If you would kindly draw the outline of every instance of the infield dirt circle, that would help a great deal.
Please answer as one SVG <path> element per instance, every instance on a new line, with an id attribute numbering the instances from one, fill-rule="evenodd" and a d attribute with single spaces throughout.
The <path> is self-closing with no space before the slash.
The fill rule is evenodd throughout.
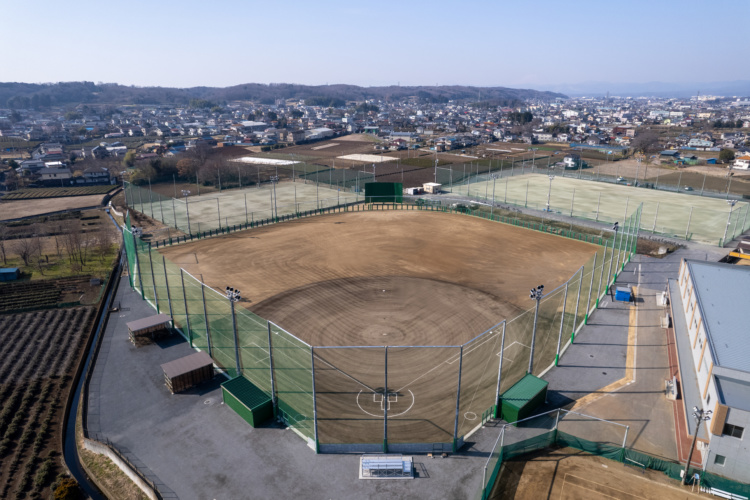
<path id="1" fill-rule="evenodd" d="M 567 280 L 597 249 L 594 245 L 462 215 L 415 211 L 380 211 L 346 213 L 312 217 L 162 249 L 166 257 L 219 291 L 229 286 L 241 289 L 243 298 L 240 304 L 280 326 L 313 346 L 456 345 L 460 345 L 506 318 L 511 318 L 532 306 L 527 290 L 543 281 L 548 291 Z"/>
<path id="2" fill-rule="evenodd" d="M 550 291 L 570 278 L 597 249 L 595 245 L 458 214 L 410 210 L 383 210 L 315 216 L 162 249 L 166 257 L 219 291 L 230 285 L 242 291 L 242 305 L 314 347 L 318 423 L 321 443 L 382 443 L 384 412 L 388 412 L 388 442 L 450 442 L 456 425 L 461 436 L 480 423 L 481 413 L 493 404 L 500 349 L 500 334 L 493 332 L 463 349 L 460 422 L 456 424 L 456 396 L 459 367 L 459 346 L 533 306 L 527 290 L 541 283 Z M 528 359 L 528 348 L 515 363 L 513 353 L 528 346 L 529 339 L 507 339 L 503 368 L 523 375 Z M 385 355 L 383 346 L 387 346 L 388 396 L 383 398 Z M 317 346 L 363 346 L 352 349 L 323 348 Z"/>

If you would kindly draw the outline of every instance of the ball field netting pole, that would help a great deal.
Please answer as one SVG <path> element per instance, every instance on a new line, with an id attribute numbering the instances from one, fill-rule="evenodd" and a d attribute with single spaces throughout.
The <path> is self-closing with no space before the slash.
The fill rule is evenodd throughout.
<path id="1" fill-rule="evenodd" d="M 558 366 L 560 352 L 561 342 L 565 319 L 565 310 L 567 302 L 567 298 L 568 290 L 569 283 L 567 281 L 565 284 L 562 309 L 563 313 L 561 314 L 560 325 L 558 336 L 557 348 L 555 358 L 555 366 Z"/>
<path id="2" fill-rule="evenodd" d="M 502 374 L 503 356 L 505 345 L 505 339 L 506 321 L 503 321 L 501 344 L 499 353 L 498 357 L 499 357 L 498 373 L 496 389 L 494 402 L 495 406 L 494 411 L 494 418 L 499 418 L 500 394 L 502 378 Z"/>

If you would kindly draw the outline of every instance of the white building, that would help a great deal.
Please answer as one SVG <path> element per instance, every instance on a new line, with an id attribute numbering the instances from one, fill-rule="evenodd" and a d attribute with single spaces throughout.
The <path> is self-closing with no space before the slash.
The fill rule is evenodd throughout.
<path id="1" fill-rule="evenodd" d="M 737 169 L 746 170 L 750 169 L 750 156 L 744 156 L 736 158 L 735 162 L 732 167 L 732 168 Z"/>
<path id="2" fill-rule="evenodd" d="M 750 291 L 750 267 L 700 261 L 682 260 L 678 282 L 670 281 L 673 300 L 676 292 L 673 286 L 678 286 L 679 297 L 671 303 L 673 314 L 683 316 L 674 320 L 678 346 L 682 344 L 680 359 L 680 370 L 683 386 L 697 381 L 697 388 L 683 387 L 687 415 L 691 415 L 693 405 L 712 411 L 711 419 L 704 424 L 709 444 L 702 446 L 702 457 L 707 471 L 742 482 L 750 482 L 750 435 L 745 432 L 750 430 L 750 309 L 747 305 Z M 695 375 L 684 373 L 686 367 L 693 368 Z M 683 359 L 688 348 L 692 359 Z"/>

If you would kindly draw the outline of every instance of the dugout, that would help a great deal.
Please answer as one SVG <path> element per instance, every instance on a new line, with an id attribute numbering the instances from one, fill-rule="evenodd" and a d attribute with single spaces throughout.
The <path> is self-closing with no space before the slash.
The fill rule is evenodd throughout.
<path id="1" fill-rule="evenodd" d="M 169 324 L 171 320 L 170 316 L 163 314 L 156 315 L 132 321 L 127 323 L 130 340 L 136 345 L 146 337 L 153 339 L 160 333 L 169 333 Z"/>
<path id="2" fill-rule="evenodd" d="M 533 413 L 535 409 L 545 403 L 547 391 L 548 382 L 531 374 L 527 374 L 501 395 L 501 418 L 507 422 L 512 423 L 527 418 Z"/>
<path id="3" fill-rule="evenodd" d="M 403 203 L 403 183 L 371 182 L 373 183 L 365 183 L 365 203 Z"/>
<path id="4" fill-rule="evenodd" d="M 161 365 L 164 375 L 167 387 L 172 394 L 184 391 L 202 382 L 212 379 L 214 375 L 213 364 L 212 358 L 205 352 L 201 351 L 169 362 Z"/>
<path id="5" fill-rule="evenodd" d="M 271 398 L 264 392 L 253 384 L 247 378 L 240 376 L 221 384 L 223 400 L 225 404 L 231 408 L 242 418 L 253 427 L 258 427 L 267 421 L 273 418 L 273 408 Z"/>

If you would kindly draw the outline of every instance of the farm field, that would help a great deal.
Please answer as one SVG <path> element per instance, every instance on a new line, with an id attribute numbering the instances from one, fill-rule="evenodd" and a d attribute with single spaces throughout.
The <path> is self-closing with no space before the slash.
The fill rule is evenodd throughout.
<path id="1" fill-rule="evenodd" d="M 0 316 L 0 329 L 2 340 L 0 344 L 0 499 L 47 498 L 57 475 L 63 472 L 61 440 L 64 404 L 72 385 L 72 376 L 95 315 L 95 307 L 79 307 Z"/>
<path id="2" fill-rule="evenodd" d="M 116 185 L 101 185 L 97 186 L 84 186 L 41 188 L 31 188 L 23 189 L 7 193 L 2 198 L 4 201 L 49 198 L 84 196 L 99 194 L 105 194 L 120 187 Z"/>

